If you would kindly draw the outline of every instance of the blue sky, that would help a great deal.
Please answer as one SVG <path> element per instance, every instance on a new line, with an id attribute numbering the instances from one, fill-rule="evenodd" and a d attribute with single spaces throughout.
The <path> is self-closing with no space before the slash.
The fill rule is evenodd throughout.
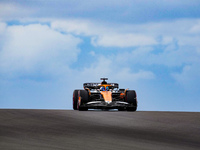
<path id="1" fill-rule="evenodd" d="M 100 77 L 108 77 L 110 82 L 118 82 L 121 88 L 136 89 L 138 97 L 138 110 L 153 111 L 200 111 L 200 19 L 200 2 L 197 0 L 129 0 L 118 1 L 114 0 L 107 1 L 101 0 L 94 1 L 88 0 L 83 1 L 61 0 L 57 1 L 53 0 L 32 0 L 28 1 L 22 0 L 17 1 L 5 0 L 0 0 L 0 108 L 48 109 L 72 109 L 72 94 L 74 89 L 81 89 L 84 82 L 99 82 Z"/>

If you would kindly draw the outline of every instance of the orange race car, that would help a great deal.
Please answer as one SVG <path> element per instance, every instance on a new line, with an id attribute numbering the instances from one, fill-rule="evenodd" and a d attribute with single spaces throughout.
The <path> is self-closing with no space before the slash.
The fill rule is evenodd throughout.
<path id="1" fill-rule="evenodd" d="M 120 111 L 126 111 L 124 110 L 131 111 L 136 111 L 137 109 L 137 96 L 135 90 L 121 89 L 117 88 L 120 86 L 116 83 L 108 83 L 105 81 L 109 79 L 107 78 L 101 78 L 102 82 L 100 83 L 85 83 L 83 84 L 84 90 L 74 90 L 73 95 L 73 109 L 75 110 L 79 110 L 98 109 L 106 110 L 113 109 L 117 109 Z"/>

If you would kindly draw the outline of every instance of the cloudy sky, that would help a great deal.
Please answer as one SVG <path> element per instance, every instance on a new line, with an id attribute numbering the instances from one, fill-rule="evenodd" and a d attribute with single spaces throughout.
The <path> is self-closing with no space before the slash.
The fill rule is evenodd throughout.
<path id="1" fill-rule="evenodd" d="M 167 111 L 200 111 L 200 8 L 200 0 L 194 0 L 96 0 L 66 0 L 20 0 L 16 1 L 12 0 L 0 0 L 0 108 L 46 109 L 72 109 L 72 94 L 74 89 L 81 89 L 84 82 L 99 82 L 100 77 L 108 77 L 110 82 L 118 82 L 121 88 L 135 89 L 138 96 L 138 110 Z"/>

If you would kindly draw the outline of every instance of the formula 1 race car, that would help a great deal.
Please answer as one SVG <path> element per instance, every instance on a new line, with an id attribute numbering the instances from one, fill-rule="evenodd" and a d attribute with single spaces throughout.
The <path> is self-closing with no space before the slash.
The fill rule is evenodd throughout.
<path id="1" fill-rule="evenodd" d="M 118 111 L 126 111 L 124 110 L 131 111 L 136 111 L 137 109 L 137 96 L 135 90 L 121 89 L 119 89 L 119 85 L 116 83 L 108 83 L 105 81 L 109 79 L 107 78 L 101 78 L 102 82 L 100 83 L 85 83 L 83 84 L 84 90 L 74 90 L 73 95 L 73 109 L 75 110 L 79 110 L 98 109 L 106 110 L 113 109 L 118 109 Z"/>

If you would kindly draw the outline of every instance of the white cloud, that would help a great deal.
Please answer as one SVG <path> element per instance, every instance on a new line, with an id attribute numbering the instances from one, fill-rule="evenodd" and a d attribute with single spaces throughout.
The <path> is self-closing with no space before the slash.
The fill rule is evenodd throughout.
<path id="1" fill-rule="evenodd" d="M 23 6 L 14 2 L 12 3 L 10 3 L 0 2 L 0 20 L 4 20 L 2 21 L 7 20 L 18 19 L 23 17 L 27 17 L 35 12 L 32 8 L 28 6 L 26 7 Z"/>
<path id="2" fill-rule="evenodd" d="M 70 19 L 66 20 L 59 20 L 53 21 L 51 22 L 51 26 L 52 28 L 57 30 L 60 31 L 69 32 L 79 35 L 87 35 L 85 36 L 95 35 L 96 31 L 95 31 L 98 27 L 89 22 L 90 21 L 79 19 L 68 20 Z"/>
<path id="3" fill-rule="evenodd" d="M 68 20 L 64 21 L 54 21 L 51 23 L 51 27 L 57 30 L 72 33 L 78 35 L 91 36 L 92 38 L 91 42 L 94 46 L 115 47 L 127 47 L 138 46 L 149 45 L 153 45 L 157 44 L 157 42 L 153 36 L 149 35 L 134 33 L 125 33 L 117 30 L 118 28 L 114 27 L 111 25 L 103 24 L 91 23 L 90 21 L 84 20 Z"/>
<path id="4" fill-rule="evenodd" d="M 60 31 L 64 31 L 68 33 L 72 33 L 76 35 L 80 35 L 87 36 L 91 37 L 91 42 L 94 46 L 113 47 L 119 47 L 123 48 L 130 47 L 137 47 L 133 49 L 135 50 L 118 53 L 114 56 L 115 57 L 115 63 L 122 62 L 120 63 L 129 66 L 122 72 L 118 72 L 112 67 L 115 73 L 113 76 L 126 76 L 129 80 L 131 76 L 137 79 L 137 73 L 139 77 L 140 76 L 139 72 L 133 74 L 128 68 L 135 65 L 142 65 L 146 66 L 159 65 L 165 66 L 171 68 L 197 64 L 200 57 L 199 54 L 200 41 L 199 30 L 199 19 L 183 19 L 166 22 L 156 22 L 144 24 L 115 24 L 97 23 L 86 20 L 76 19 L 78 20 L 54 21 L 51 24 L 52 28 Z M 184 77 L 187 80 L 192 82 L 192 79 L 188 73 L 184 73 L 179 74 L 175 73 L 176 71 L 175 69 L 172 74 L 177 74 L 173 76 L 178 82 L 182 82 L 186 84 L 186 82 L 184 82 Z M 89 70 L 85 69 L 92 74 L 98 74 L 98 70 L 93 67 L 90 67 Z M 102 77 L 105 74 L 112 74 L 106 66 L 101 74 Z M 147 77 L 153 77 L 153 75 L 147 71 L 143 74 L 147 74 Z M 195 74 L 195 70 L 191 68 L 191 74 Z M 178 80 L 179 77 L 183 80 Z M 108 65 L 111 62 L 107 62 Z M 121 74 L 124 72 L 126 74 Z"/>
<path id="5" fill-rule="evenodd" d="M 115 74 L 114 79 L 116 79 L 116 81 L 121 80 L 119 79 L 123 78 L 123 81 L 128 81 L 135 82 L 141 80 L 150 80 L 155 79 L 155 75 L 154 73 L 150 71 L 140 70 L 138 72 L 134 73 L 132 73 L 130 68 L 123 68 L 116 73 Z"/>
<path id="6" fill-rule="evenodd" d="M 5 24 L 7 23 L 1 22 L 0 23 L 0 35 L 4 33 L 3 32 L 5 31 L 7 25 Z"/>
<path id="7" fill-rule="evenodd" d="M 198 22 L 191 27 L 189 31 L 194 34 L 199 34 L 200 32 L 200 20 L 198 20 Z"/>
<path id="8" fill-rule="evenodd" d="M 62 20 L 52 21 L 51 25 L 54 29 L 65 32 L 72 33 L 78 35 L 88 36 L 91 37 L 91 43 L 96 46 L 113 47 L 121 47 L 148 46 L 153 46 L 158 44 L 167 45 L 172 43 L 175 39 L 180 46 L 185 45 L 200 46 L 198 40 L 199 42 L 200 36 L 196 32 L 198 31 L 199 23 L 199 19 L 186 19 L 178 20 L 167 22 L 159 22 L 143 24 L 111 24 L 105 23 L 99 22 L 101 23 L 92 22 L 88 20 L 76 19 L 70 20 Z"/>
<path id="9" fill-rule="evenodd" d="M 73 36 L 69 34 L 62 34 L 59 32 L 53 30 L 46 25 L 32 24 L 33 25 L 21 26 L 23 25 L 9 26 L 7 27 L 4 34 L 4 42 L 1 49 L 0 54 L 0 65 L 1 71 L 6 72 L 19 72 L 28 73 L 38 71 L 50 70 L 53 72 L 60 67 L 67 66 L 72 63 L 76 61 L 79 50 L 77 46 L 81 41 L 80 39 Z"/>
<path id="10" fill-rule="evenodd" d="M 200 88 L 199 90 L 200 86 L 199 88 L 200 82 L 200 63 L 196 63 L 198 64 L 188 65 L 186 65 L 183 69 L 181 73 L 172 73 L 172 75 L 177 82 L 182 86 L 183 86 L 187 89 L 191 91 L 195 91 L 199 92 Z"/>
<path id="11" fill-rule="evenodd" d="M 2 22 L 0 22 L 0 52 L 2 47 L 2 46 L 4 42 L 4 36 L 6 29 L 6 25 L 7 27 L 6 23 Z"/>
<path id="12" fill-rule="evenodd" d="M 120 69 L 116 66 L 121 63 L 115 59 L 115 55 L 111 58 L 106 57 L 102 55 L 100 56 L 95 53 L 95 51 L 91 51 L 90 55 L 97 58 L 95 63 L 88 66 L 79 71 L 67 68 L 69 65 L 77 60 L 77 56 L 79 52 L 77 45 L 82 41 L 78 38 L 76 38 L 68 33 L 85 34 L 90 35 L 94 35 L 92 33 L 88 33 L 83 30 L 85 32 L 80 31 L 78 32 L 68 32 L 72 30 L 69 26 L 69 31 L 67 29 L 65 34 L 61 34 L 59 28 L 52 28 L 46 25 L 36 24 L 30 24 L 25 26 L 21 25 L 17 25 L 4 27 L 4 43 L 0 53 L 0 62 L 1 72 L 13 74 L 11 73 L 17 73 L 26 74 L 30 74 L 36 72 L 62 74 L 67 74 L 66 78 L 71 76 L 71 77 L 75 78 L 75 75 L 78 75 L 77 80 L 80 76 L 92 79 L 99 79 L 99 77 L 109 76 L 117 80 L 124 76 L 126 80 L 130 80 L 135 81 L 142 79 L 152 79 L 156 76 L 152 72 L 148 71 L 141 70 L 138 72 L 132 72 L 129 65 Z M 132 35 L 125 35 L 129 37 L 132 37 Z M 120 40 L 119 36 L 118 39 L 115 40 Z M 64 75 L 61 76 L 64 77 Z"/>
<path id="13" fill-rule="evenodd" d="M 98 58 L 96 60 L 91 66 L 83 68 L 82 70 L 78 71 L 74 70 L 73 77 L 74 78 L 78 78 L 75 80 L 79 80 L 81 79 L 77 79 L 80 77 L 84 79 L 83 82 L 84 82 L 87 80 L 91 82 L 93 79 L 94 81 L 96 80 L 98 81 L 100 77 L 107 77 L 113 80 L 114 81 L 127 81 L 136 82 L 140 80 L 150 80 L 155 79 L 155 75 L 153 72 L 144 70 L 141 69 L 141 70 L 133 72 L 129 67 L 131 66 L 126 66 L 122 65 L 120 61 L 116 60 L 116 57 L 114 56 L 110 56 L 106 57 L 101 55 L 97 55 L 94 57 Z"/>
<path id="14" fill-rule="evenodd" d="M 77 46 L 80 42 L 79 37 L 91 37 L 91 42 L 94 46 L 113 47 L 118 47 L 122 48 L 130 47 L 134 47 L 133 50 L 123 52 L 123 49 L 121 53 L 114 54 L 112 59 L 105 57 L 99 59 L 98 63 L 92 64 L 78 71 L 77 74 L 89 77 L 96 76 L 96 77 L 109 75 L 114 77 L 125 76 L 129 79 L 132 77 L 137 80 L 144 79 L 152 79 L 156 76 L 151 71 L 151 67 L 148 71 L 138 68 L 134 71 L 129 69 L 136 65 L 142 65 L 146 66 L 157 65 L 162 65 L 168 67 L 181 67 L 190 64 L 197 64 L 199 57 L 199 40 L 200 36 L 190 30 L 195 26 L 199 24 L 199 19 L 186 19 L 167 22 L 140 24 L 109 24 L 100 22 L 98 23 L 87 20 L 77 19 L 56 20 L 54 19 L 39 19 L 39 22 L 45 22 L 50 23 L 50 27 L 46 25 L 41 25 L 37 24 L 24 26 L 9 26 L 6 30 L 7 37 L 10 36 L 4 46 L 1 53 L 3 59 L 1 61 L 1 66 L 6 65 L 11 70 L 19 69 L 17 70 L 34 70 L 38 64 L 47 66 L 47 62 L 53 62 L 48 65 L 57 67 L 60 63 L 62 67 L 66 67 L 69 65 L 63 65 L 76 61 L 77 56 L 79 51 Z M 116 64 L 124 68 L 122 72 L 115 68 Z M 95 51 L 87 52 L 94 57 L 98 56 Z M 70 70 L 69 68 L 65 68 L 68 73 L 74 74 L 75 70 Z M 32 19 L 27 22 L 34 22 Z M 13 58 L 9 62 L 8 58 Z M 57 52 L 53 50 L 58 49 Z M 100 59 L 104 59 L 101 62 Z"/>
<path id="15" fill-rule="evenodd" d="M 93 45 L 97 46 L 112 47 L 129 47 L 138 46 L 153 45 L 157 44 L 156 40 L 153 37 L 139 34 L 121 34 L 117 33 L 115 34 L 107 34 L 99 37 L 92 41 Z"/>

